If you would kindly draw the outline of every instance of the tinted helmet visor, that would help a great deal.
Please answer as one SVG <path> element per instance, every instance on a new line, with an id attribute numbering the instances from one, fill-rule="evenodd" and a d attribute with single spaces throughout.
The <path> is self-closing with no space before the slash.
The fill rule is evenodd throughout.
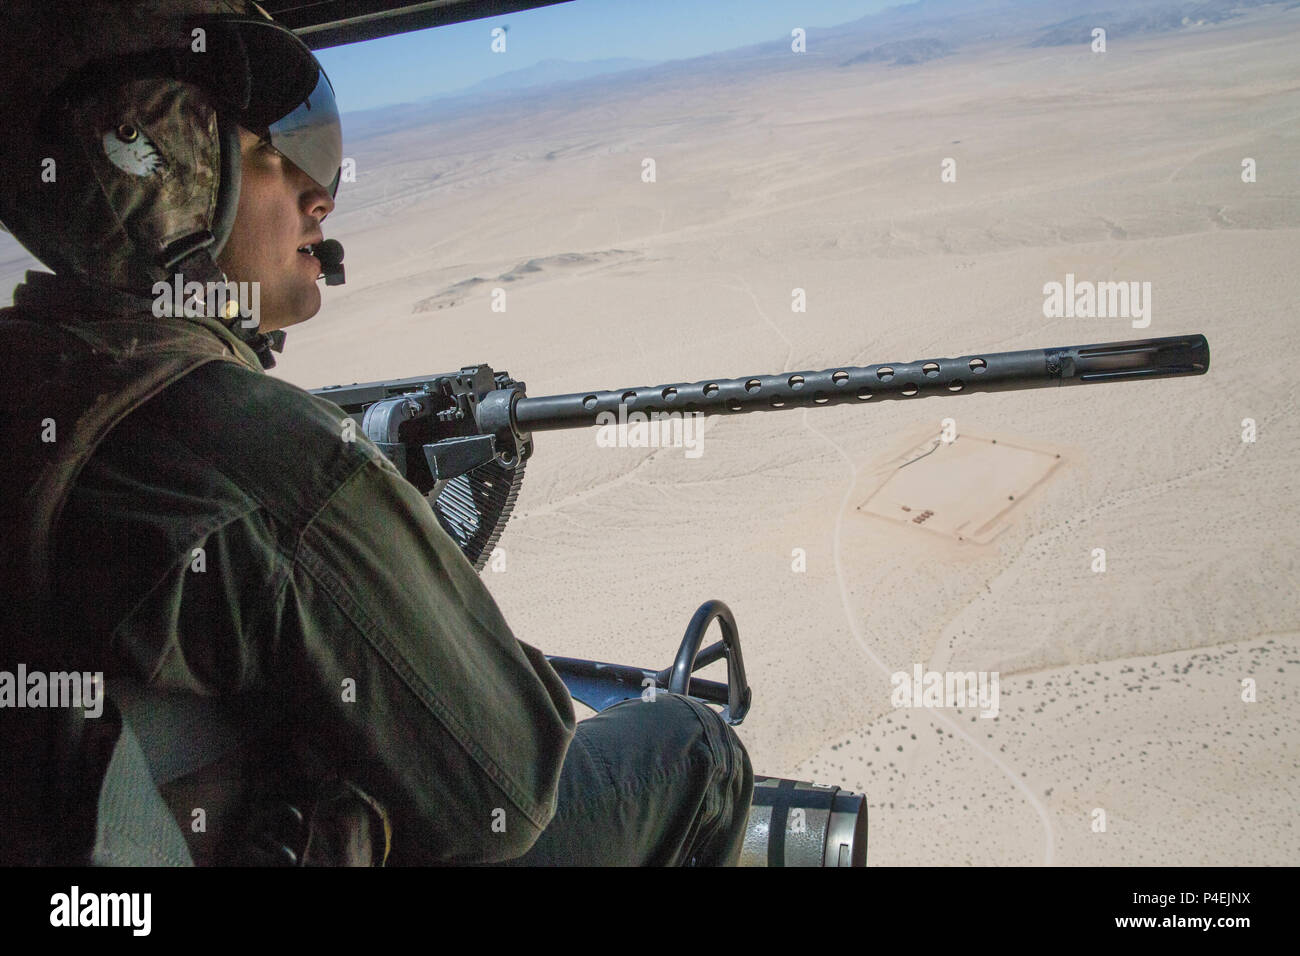
<path id="1" fill-rule="evenodd" d="M 333 196 L 339 184 L 342 158 L 342 138 L 339 114 L 332 85 L 311 50 L 297 36 L 273 21 L 242 18 L 213 18 L 219 31 L 232 30 L 239 35 L 228 42 L 214 41 L 219 48 L 242 52 L 243 66 L 236 72 L 248 74 L 248 101 L 239 109 L 241 126 L 270 139 L 271 145 Z"/>
<path id="2" fill-rule="evenodd" d="M 342 141 L 340 120 L 332 86 L 323 69 L 318 69 L 318 79 L 312 92 L 297 106 L 286 115 L 268 125 L 267 134 L 273 147 L 333 196 L 336 194 L 340 178 L 342 157 Z"/>

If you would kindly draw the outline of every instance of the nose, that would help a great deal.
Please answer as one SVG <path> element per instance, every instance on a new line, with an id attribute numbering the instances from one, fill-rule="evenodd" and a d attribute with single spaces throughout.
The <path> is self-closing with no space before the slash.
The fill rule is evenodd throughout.
<path id="1" fill-rule="evenodd" d="M 302 207 L 307 214 L 321 222 L 335 207 L 335 202 L 329 191 L 309 178 L 304 176 L 308 185 L 302 195 Z"/>
<path id="2" fill-rule="evenodd" d="M 299 167 L 286 159 L 286 165 L 291 171 L 292 181 L 300 188 L 299 201 L 301 210 L 319 222 L 335 209 L 335 203 L 329 190 L 319 184 Z"/>

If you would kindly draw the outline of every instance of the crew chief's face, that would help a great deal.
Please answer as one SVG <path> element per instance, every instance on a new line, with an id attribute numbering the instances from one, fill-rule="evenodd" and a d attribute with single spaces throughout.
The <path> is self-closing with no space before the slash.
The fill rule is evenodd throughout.
<path id="1" fill-rule="evenodd" d="M 301 246 L 322 241 L 320 222 L 335 206 L 328 192 L 254 133 L 241 128 L 242 176 L 236 217 L 232 231 L 217 261 L 231 282 L 252 281 L 260 282 L 260 332 L 267 332 L 299 323 L 315 315 L 322 302 L 317 280 L 321 263 L 314 257 L 297 251 Z"/>

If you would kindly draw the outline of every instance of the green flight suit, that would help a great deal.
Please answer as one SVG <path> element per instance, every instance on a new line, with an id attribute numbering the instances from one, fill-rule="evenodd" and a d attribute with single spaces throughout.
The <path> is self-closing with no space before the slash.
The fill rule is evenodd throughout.
<path id="1" fill-rule="evenodd" d="M 7 494 L 0 573 L 10 586 L 0 669 L 25 659 L 105 671 L 110 698 L 124 676 L 152 690 L 203 697 L 220 705 L 239 742 L 217 758 L 159 788 L 198 863 L 267 862 L 247 849 L 285 804 L 326 806 L 321 862 L 445 863 L 734 865 L 739 858 L 753 786 L 751 762 L 735 733 L 710 707 L 676 694 L 619 704 L 576 727 L 570 694 L 541 652 L 514 637 L 482 582 L 417 491 L 335 405 L 265 374 L 250 347 L 216 320 L 153 317 L 147 299 L 30 272 L 11 309 L 0 311 L 0 341 L 14 373 L 0 385 L 7 454 L 0 458 L 0 485 Z M 353 789 L 381 808 L 384 836 L 359 839 Z M 0 805 L 22 809 L 23 792 L 0 774 Z M 53 422 L 58 439 L 42 441 Z"/>
<path id="2" fill-rule="evenodd" d="M 0 338 L 12 362 L 22 361 L 23 325 L 40 326 L 42 355 L 83 358 L 57 392 L 81 397 L 62 401 L 20 375 L 4 385 L 6 432 L 22 452 L 9 458 L 6 489 L 27 508 L 12 521 L 38 514 L 57 523 L 50 550 L 53 605 L 42 612 L 54 639 L 76 649 L 81 669 L 103 669 L 111 693 L 113 673 L 127 673 L 151 687 L 221 698 L 259 732 L 229 760 L 162 790 L 198 862 L 229 860 L 250 778 L 272 766 L 286 782 L 338 773 L 381 803 L 389 815 L 396 863 L 477 862 L 516 858 L 532 846 L 555 812 L 557 784 L 575 724 L 571 698 L 541 652 L 515 639 L 476 572 L 437 522 L 425 500 L 363 434 L 351 435 L 337 406 L 266 374 L 246 344 L 215 320 L 139 316 L 142 300 L 123 295 L 89 303 L 52 275 L 30 272 L 11 309 L 0 312 Z M 145 365 L 170 368 L 143 396 L 119 387 L 143 375 L 130 361 L 149 353 L 150 341 L 166 343 Z M 64 484 L 58 492 L 29 485 L 32 460 Z M 11 550 L 4 561 L 11 589 L 29 571 Z M 38 433 L 51 412 L 60 440 L 40 447 Z M 10 528 L 6 541 L 41 542 L 42 532 Z M 190 827 L 196 808 L 204 810 L 206 832 Z"/>

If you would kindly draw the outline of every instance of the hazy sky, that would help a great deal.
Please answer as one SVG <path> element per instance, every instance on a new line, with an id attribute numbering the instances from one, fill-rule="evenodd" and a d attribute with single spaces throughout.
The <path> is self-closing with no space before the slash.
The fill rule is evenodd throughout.
<path id="1" fill-rule="evenodd" d="M 540 9 L 431 29 L 318 51 L 318 57 L 333 83 L 341 112 L 415 100 L 456 90 L 491 76 L 523 68 L 549 58 L 579 61 L 619 57 L 659 60 L 683 58 L 789 37 L 791 29 L 833 26 L 897 4 L 900 0 L 577 0 Z M 506 52 L 491 52 L 491 29 L 506 26 Z"/>

